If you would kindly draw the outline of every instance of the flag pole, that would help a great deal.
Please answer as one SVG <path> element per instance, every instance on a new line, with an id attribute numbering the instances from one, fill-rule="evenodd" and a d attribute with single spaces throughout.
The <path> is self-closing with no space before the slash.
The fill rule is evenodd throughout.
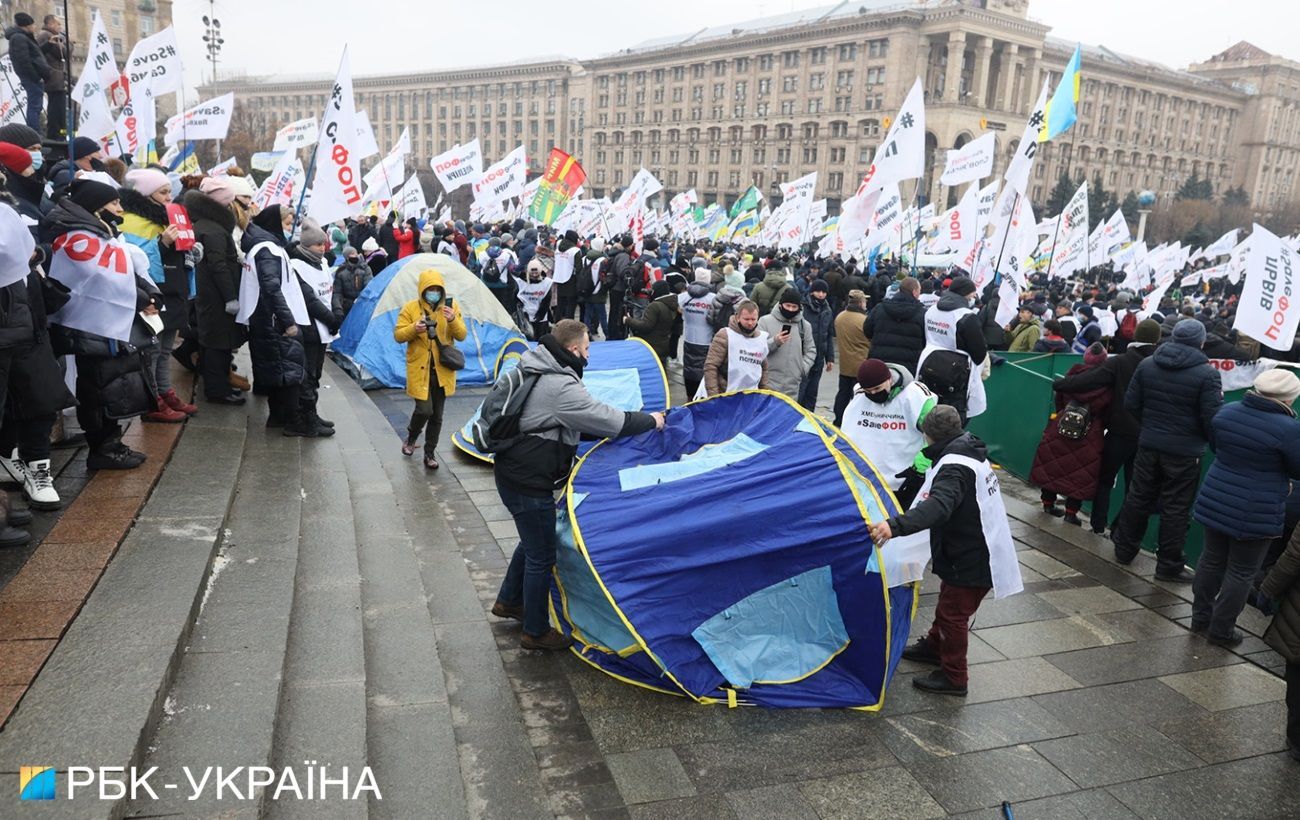
<path id="1" fill-rule="evenodd" d="M 1017 211 L 1020 193 L 1017 189 L 1015 195 L 1008 220 L 1008 227 L 1004 234 L 995 265 L 993 283 L 1000 285 L 1001 274 L 1000 271 L 1000 266 L 1008 237 L 1010 232 L 1010 223 Z"/>
<path id="2" fill-rule="evenodd" d="M 312 181 L 318 152 L 314 150 L 304 178 L 303 190 L 300 193 L 298 203 L 295 209 L 293 224 L 290 231 L 296 231 L 301 219 L 302 208 L 309 183 Z"/>

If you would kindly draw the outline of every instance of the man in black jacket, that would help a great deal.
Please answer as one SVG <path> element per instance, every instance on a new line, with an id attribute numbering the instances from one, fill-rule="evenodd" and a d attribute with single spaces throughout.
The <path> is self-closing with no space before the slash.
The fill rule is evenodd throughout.
<path id="1" fill-rule="evenodd" d="M 46 14 L 41 29 L 34 36 L 51 70 L 44 84 L 47 97 L 47 136 L 52 139 L 64 139 L 67 134 L 67 46 L 62 20 L 56 14 Z"/>
<path id="2" fill-rule="evenodd" d="M 1111 534 L 1117 561 L 1128 565 L 1138 553 L 1150 516 L 1158 510 L 1160 518 L 1155 579 L 1189 584 L 1195 576 L 1186 568 L 1183 548 L 1200 472 L 1200 459 L 1212 435 L 1211 421 L 1222 405 L 1221 379 L 1201 349 L 1206 337 L 1204 326 L 1194 319 L 1184 319 L 1175 327 L 1170 340 L 1138 365 L 1123 399 L 1128 410 L 1140 424 L 1139 443 L 1132 484 Z"/>
<path id="3" fill-rule="evenodd" d="M 1103 365 L 1054 381 L 1053 390 L 1068 394 L 1108 387 L 1112 390 L 1112 397 L 1105 416 L 1105 436 L 1097 490 L 1091 506 L 1091 528 L 1094 533 L 1102 535 L 1112 523 L 1109 518 L 1111 494 L 1120 469 L 1124 470 L 1126 494 L 1132 487 L 1135 459 L 1138 449 L 1139 423 L 1126 407 L 1124 398 L 1137 366 L 1153 353 L 1160 338 L 1160 325 L 1148 318 L 1137 326 L 1134 341 L 1127 346 L 1125 353 L 1110 357 Z"/>
<path id="4" fill-rule="evenodd" d="M 960 414 L 949 405 L 936 406 L 922 422 L 922 431 L 929 445 L 921 452 L 935 464 L 935 472 L 920 500 L 908 512 L 871 526 L 872 539 L 880 545 L 889 539 L 929 530 L 932 570 L 942 580 L 933 624 L 928 634 L 903 651 L 903 658 L 942 667 L 928 675 L 913 678 L 913 685 L 925 691 L 966 696 L 968 679 L 966 657 L 970 619 L 994 585 L 991 555 L 999 537 L 1004 538 L 1001 549 L 1015 555 L 1003 512 L 1001 522 L 985 520 L 977 489 L 998 492 L 996 479 L 988 468 L 985 443 L 963 430 Z M 969 463 L 979 462 L 983 481 Z M 945 456 L 957 457 L 941 464 Z"/>
<path id="5" fill-rule="evenodd" d="M 35 38 L 36 29 L 35 18 L 24 12 L 18 12 L 14 18 L 14 24 L 5 32 L 9 45 L 9 55 L 14 69 L 26 93 L 26 122 L 29 127 L 39 131 L 42 106 L 44 98 L 45 81 L 50 78 L 52 71 Z"/>
<path id="6" fill-rule="evenodd" d="M 906 368 L 915 377 L 920 354 L 925 346 L 925 309 L 919 301 L 920 283 L 910 275 L 902 280 L 897 294 L 884 300 L 870 311 L 863 325 L 863 333 L 871 342 L 871 357 Z"/>

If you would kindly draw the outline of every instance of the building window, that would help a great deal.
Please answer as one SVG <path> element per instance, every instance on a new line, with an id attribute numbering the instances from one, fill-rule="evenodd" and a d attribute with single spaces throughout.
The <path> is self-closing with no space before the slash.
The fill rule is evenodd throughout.
<path id="1" fill-rule="evenodd" d="M 768 115 L 769 107 L 769 103 L 765 102 L 756 103 L 755 115 L 761 117 L 765 117 Z"/>
<path id="2" fill-rule="evenodd" d="M 141 37 L 146 37 L 152 35 L 155 30 L 155 20 L 153 16 L 143 15 L 139 19 L 139 29 Z"/>
<path id="3" fill-rule="evenodd" d="M 839 147 L 831 147 L 829 154 L 829 160 L 833 163 L 841 163 L 845 161 L 846 155 L 846 148 L 841 146 Z"/>
<path id="4" fill-rule="evenodd" d="M 880 57 L 886 57 L 888 54 L 888 39 L 876 39 L 868 42 L 868 56 L 873 58 Z"/>
<path id="5" fill-rule="evenodd" d="M 854 70 L 839 70 L 836 75 L 836 88 L 846 90 L 851 89 L 854 75 Z"/>
<path id="6" fill-rule="evenodd" d="M 846 43 L 838 46 L 838 59 L 842 61 L 851 61 L 856 59 L 857 53 L 857 43 Z"/>
<path id="7" fill-rule="evenodd" d="M 844 176 L 842 172 L 832 172 L 828 174 L 827 187 L 830 190 L 839 191 L 843 186 L 843 178 Z"/>
<path id="8" fill-rule="evenodd" d="M 710 148 L 708 151 L 708 160 L 709 164 L 714 165 L 718 164 L 720 161 L 720 149 L 716 148 Z"/>
<path id="9" fill-rule="evenodd" d="M 734 90 L 734 96 L 736 100 L 741 101 L 745 100 L 747 93 L 747 81 L 739 81 L 735 83 Z"/>
<path id="10" fill-rule="evenodd" d="M 737 147 L 730 150 L 730 164 L 739 164 L 743 162 L 742 149 Z"/>
<path id="11" fill-rule="evenodd" d="M 774 57 L 770 54 L 766 54 L 758 56 L 758 66 L 760 71 L 769 71 L 773 68 L 774 62 Z"/>
<path id="12" fill-rule="evenodd" d="M 787 76 L 783 78 L 783 92 L 793 92 L 797 91 L 798 85 L 798 78 L 795 76 Z"/>
<path id="13" fill-rule="evenodd" d="M 713 86 L 713 99 L 722 99 L 725 95 L 725 83 L 715 83 Z"/>
<path id="14" fill-rule="evenodd" d="M 716 189 L 718 185 L 718 181 L 719 175 L 717 171 L 709 171 L 707 174 L 707 181 L 706 185 L 707 187 Z"/>
<path id="15" fill-rule="evenodd" d="M 781 103 L 781 115 L 793 115 L 795 112 L 795 100 L 788 100 Z"/>
<path id="16" fill-rule="evenodd" d="M 778 148 L 776 154 L 776 160 L 777 164 L 784 165 L 789 164 L 790 156 L 790 148 Z"/>
<path id="17" fill-rule="evenodd" d="M 825 64 L 827 55 L 827 51 L 826 47 L 817 47 L 810 49 L 810 64 L 815 65 Z"/>
<path id="18" fill-rule="evenodd" d="M 799 66 L 799 52 L 795 51 L 789 51 L 782 54 L 784 68 L 795 68 Z"/>
<path id="19" fill-rule="evenodd" d="M 110 9 L 110 22 L 113 27 L 122 27 L 122 17 L 121 10 L 117 9 Z"/>
<path id="20" fill-rule="evenodd" d="M 808 146 L 803 148 L 803 162 L 806 164 L 814 164 L 817 160 L 817 148 L 814 146 Z"/>
<path id="21" fill-rule="evenodd" d="M 807 113 L 812 114 L 821 113 L 823 100 L 819 97 L 815 98 L 808 98 Z"/>
<path id="22" fill-rule="evenodd" d="M 757 89 L 760 96 L 763 96 L 769 94 L 771 89 L 771 78 L 763 78 L 758 80 L 758 85 Z"/>
<path id="23" fill-rule="evenodd" d="M 852 100 L 851 96 L 837 96 L 835 99 L 835 111 L 837 112 L 846 113 L 851 112 Z"/>
<path id="24" fill-rule="evenodd" d="M 816 91 L 824 89 L 825 85 L 825 74 L 820 72 L 809 75 L 809 90 Z"/>

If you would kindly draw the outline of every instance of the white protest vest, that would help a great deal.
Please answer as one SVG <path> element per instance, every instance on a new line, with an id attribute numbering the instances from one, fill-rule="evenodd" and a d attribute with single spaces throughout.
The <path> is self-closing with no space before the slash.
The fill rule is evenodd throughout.
<path id="1" fill-rule="evenodd" d="M 1118 329 L 1118 321 L 1114 314 L 1110 309 L 1096 307 L 1094 304 L 1094 317 L 1100 326 L 1103 337 L 1113 337 L 1116 333 Z"/>
<path id="2" fill-rule="evenodd" d="M 886 403 L 879 404 L 871 400 L 856 387 L 852 399 L 845 410 L 841 430 L 871 462 L 885 482 L 894 490 L 898 490 L 904 480 L 895 477 L 913 464 L 916 456 L 925 445 L 917 420 L 925 404 L 934 395 L 919 382 L 911 382 Z"/>
<path id="3" fill-rule="evenodd" d="M 980 525 L 989 554 L 994 599 L 1000 599 L 1023 591 L 1023 583 L 998 479 L 988 462 L 956 454 L 946 454 L 935 463 L 928 472 L 924 483 L 912 505 L 913 508 L 929 497 L 934 478 L 942 467 L 950 464 L 966 467 L 974 472 L 974 485 L 980 518 Z M 913 567 L 923 545 L 928 552 L 930 531 L 926 530 L 905 537 L 892 539 L 881 548 L 882 558 L 890 559 L 886 565 Z M 905 572 L 901 578 L 889 578 L 890 585 L 918 579 Z"/>
<path id="4" fill-rule="evenodd" d="M 302 281 L 313 290 L 319 300 L 328 308 L 332 308 L 332 298 L 334 283 L 333 272 L 327 268 L 312 266 L 307 261 L 300 259 L 290 261 L 295 272 Z M 319 320 L 314 320 L 315 326 L 323 344 L 327 344 L 338 338 L 336 334 L 330 332 Z"/>
<path id="5" fill-rule="evenodd" d="M 729 392 L 758 388 L 762 380 L 763 366 L 768 354 L 768 333 L 760 332 L 752 338 L 748 337 L 728 327 L 728 364 L 727 387 Z"/>
<path id="6" fill-rule="evenodd" d="M 515 281 L 518 287 L 517 299 L 523 307 L 529 320 L 536 318 L 539 307 L 544 299 L 550 292 L 552 285 L 552 278 L 546 278 L 539 282 L 534 283 L 515 277 Z"/>
<path id="7" fill-rule="evenodd" d="M 683 338 L 686 343 L 699 346 L 706 346 L 710 344 L 713 334 L 712 327 L 709 322 L 708 316 L 716 298 L 715 294 L 711 292 L 699 297 L 692 297 L 686 291 L 678 295 L 683 318 Z"/>
<path id="8" fill-rule="evenodd" d="M 931 293 L 923 293 L 918 296 L 918 300 L 922 305 L 928 309 L 936 305 L 940 298 L 937 294 Z"/>
<path id="9" fill-rule="evenodd" d="M 579 250 L 576 246 L 566 251 L 556 253 L 554 259 L 553 279 L 556 284 L 566 284 L 571 278 L 575 269 L 575 258 Z"/>
<path id="10" fill-rule="evenodd" d="M 958 351 L 969 358 L 969 354 L 957 348 L 957 324 L 963 318 L 976 312 L 969 308 L 961 308 L 951 311 L 940 310 L 937 305 L 928 310 L 925 315 L 925 334 L 927 343 L 921 354 L 918 364 L 918 375 L 928 355 L 938 350 Z M 971 361 L 967 394 L 967 418 L 972 418 L 983 413 L 987 406 L 985 392 L 980 368 Z"/>
<path id="11" fill-rule="evenodd" d="M 296 324 L 306 326 L 310 320 L 301 290 L 291 272 L 291 262 L 283 248 L 271 242 L 261 242 L 250 248 L 244 258 L 239 298 L 239 309 L 236 319 L 237 323 L 247 325 L 250 317 L 257 307 L 260 296 L 260 289 L 255 260 L 258 252 L 264 248 L 271 250 L 281 263 L 281 291 Z"/>

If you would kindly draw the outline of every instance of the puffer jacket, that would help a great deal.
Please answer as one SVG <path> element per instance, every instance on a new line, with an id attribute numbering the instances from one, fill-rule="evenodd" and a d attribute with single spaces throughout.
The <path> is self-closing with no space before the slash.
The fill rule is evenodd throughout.
<path id="1" fill-rule="evenodd" d="M 39 81 L 43 83 L 51 77 L 52 70 L 40 48 L 34 35 L 12 24 L 5 32 L 9 45 L 9 54 L 15 73 L 22 80 L 30 82 Z"/>
<path id="2" fill-rule="evenodd" d="M 1284 532 L 1285 511 L 1290 479 L 1300 479 L 1300 424 L 1291 408 L 1252 392 L 1247 393 L 1240 402 L 1228 403 L 1214 416 L 1212 446 L 1216 456 L 1200 488 L 1194 510 L 1194 518 L 1203 525 L 1233 537 L 1248 539 L 1278 537 Z"/>
<path id="3" fill-rule="evenodd" d="M 1274 618 L 1264 635 L 1264 640 L 1287 661 L 1293 663 L 1300 662 L 1300 528 L 1297 529 L 1287 547 L 1264 580 L 1260 588 L 1260 593 L 1263 597 L 1279 602 Z"/>
<path id="4" fill-rule="evenodd" d="M 967 467 L 954 464 L 941 466 L 933 479 L 928 497 L 903 514 L 888 521 L 895 538 L 929 529 L 933 572 L 946 583 L 962 587 L 992 587 L 990 554 L 980 522 L 978 500 L 975 494 L 975 473 Z M 944 442 L 936 442 L 921 452 L 935 464 L 946 454 L 962 455 L 980 461 L 987 461 L 987 448 L 982 441 L 968 432 Z"/>
<path id="5" fill-rule="evenodd" d="M 333 301 L 335 310 L 340 311 L 346 316 L 367 285 L 373 280 L 374 275 L 369 266 L 358 255 L 355 262 L 348 262 L 345 258 L 340 266 L 336 269 Z"/>
<path id="6" fill-rule="evenodd" d="M 1031 352 L 1041 336 L 1041 327 L 1039 319 L 1035 318 L 1027 323 L 1019 323 L 1010 333 L 1008 341 L 1008 352 Z M 987 343 L 987 335 L 985 338 Z"/>
<path id="7" fill-rule="evenodd" d="M 664 294 L 653 300 L 640 318 L 630 316 L 625 319 L 625 325 L 654 349 L 662 361 L 668 357 L 673 326 L 679 315 L 679 303 L 676 294 Z"/>
<path id="8" fill-rule="evenodd" d="M 254 379 L 258 391 L 303 383 L 305 372 L 305 354 L 301 339 L 284 335 L 285 330 L 296 323 L 282 290 L 283 267 L 289 263 L 267 248 L 262 248 L 253 256 L 252 265 L 259 287 L 258 303 L 248 320 L 249 337 Z M 241 239 L 242 248 L 246 255 L 259 243 L 270 242 L 283 250 L 285 242 L 281 234 L 273 234 L 250 222 Z"/>
<path id="9" fill-rule="evenodd" d="M 911 294 L 901 290 L 897 294 L 884 300 L 869 312 L 863 324 L 863 333 L 871 343 L 871 357 L 907 368 L 908 372 L 915 376 L 920 355 L 925 346 L 925 307 Z"/>
<path id="10" fill-rule="evenodd" d="M 755 285 L 750 297 L 758 304 L 761 316 L 767 315 L 779 304 L 778 299 L 784 291 L 793 285 L 786 279 L 784 270 L 778 267 L 774 267 L 765 274 L 762 281 Z"/>
<path id="11" fill-rule="evenodd" d="M 448 294 L 442 275 L 431 267 L 420 272 L 418 283 L 419 291 L 414 299 L 405 303 L 399 313 L 393 332 L 394 340 L 406 346 L 407 394 L 421 401 L 429 396 L 430 364 L 446 396 L 454 395 L 456 387 L 456 372 L 443 365 L 437 344 L 425 333 L 417 331 L 415 325 L 422 318 L 433 321 L 437 340 L 444 348 L 467 338 L 468 330 L 458 305 L 454 306 L 454 317 L 449 323 L 441 312 Z M 424 292 L 431 288 L 440 288 L 444 299 L 436 306 L 429 305 L 423 298 Z"/>
<path id="12" fill-rule="evenodd" d="M 1106 436 L 1137 441 L 1141 426 L 1127 408 L 1124 399 L 1133 376 L 1140 362 L 1155 352 L 1155 346 L 1143 343 L 1130 343 L 1123 354 L 1112 356 L 1099 366 L 1056 380 L 1053 385 L 1054 390 L 1066 393 L 1081 393 L 1109 386 L 1112 391 L 1112 400 L 1108 406 L 1105 418 Z"/>
<path id="13" fill-rule="evenodd" d="M 538 377 L 524 404 L 519 420 L 522 439 L 496 455 L 493 467 L 497 484 L 521 494 L 536 497 L 550 497 L 570 472 L 581 436 L 620 437 L 643 433 L 656 427 L 649 413 L 619 410 L 592 397 L 582 382 L 582 363 L 548 333 L 540 339 L 537 347 L 522 356 L 518 366 L 525 375 Z"/>
<path id="14" fill-rule="evenodd" d="M 195 268 L 195 310 L 198 328 L 198 339 L 201 346 L 221 350 L 236 350 L 247 340 L 247 329 L 235 321 L 235 316 L 226 311 L 226 304 L 239 299 L 242 266 L 239 251 L 234 238 L 236 223 L 232 210 L 196 189 L 185 192 L 183 200 L 194 228 L 197 242 L 203 245 L 204 255 Z"/>
<path id="15" fill-rule="evenodd" d="M 804 317 L 804 312 L 801 308 L 794 317 L 786 317 L 779 308 L 774 312 L 761 317 L 758 323 L 758 330 L 768 332 L 769 349 L 766 371 L 770 389 L 796 398 L 802 382 L 811 368 L 817 356 L 810 323 Z M 790 338 L 783 344 L 778 343 L 777 338 L 787 324 L 791 327 Z"/>
<path id="16" fill-rule="evenodd" d="M 823 357 L 824 362 L 835 362 L 835 349 L 834 312 L 829 299 L 818 299 L 810 294 L 803 302 L 803 316 L 809 322 L 816 352 Z"/>
<path id="17" fill-rule="evenodd" d="M 1138 364 L 1125 395 L 1125 405 L 1140 425 L 1139 446 L 1173 456 L 1200 456 L 1213 435 L 1212 420 L 1222 405 L 1223 398 L 1220 377 L 1201 350 L 1174 341 L 1159 346 L 1154 354 Z"/>

